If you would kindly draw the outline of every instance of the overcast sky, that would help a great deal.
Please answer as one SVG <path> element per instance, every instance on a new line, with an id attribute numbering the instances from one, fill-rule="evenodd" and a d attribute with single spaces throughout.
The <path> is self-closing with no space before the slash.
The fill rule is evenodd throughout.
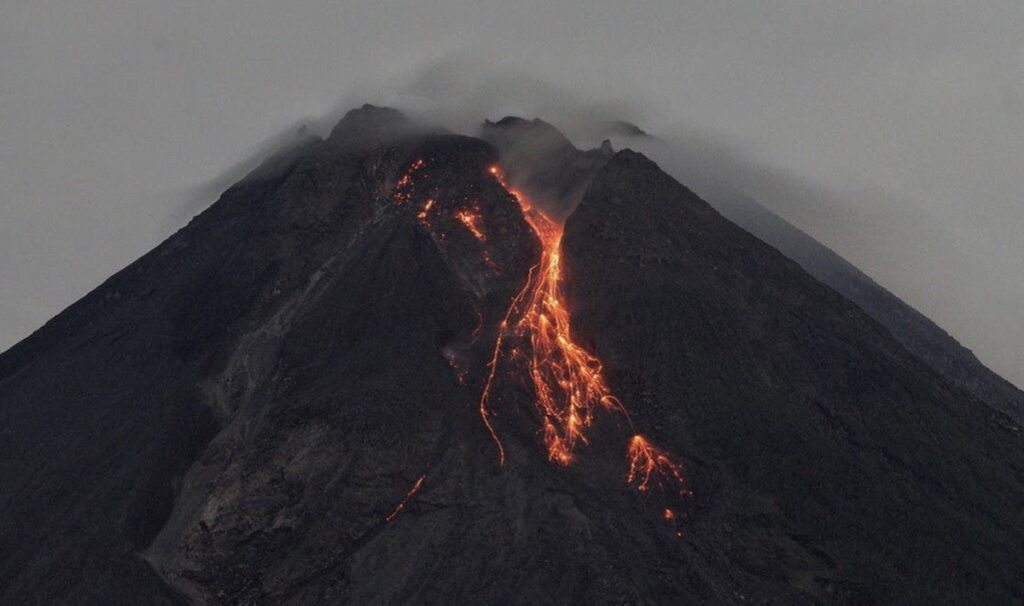
<path id="1" fill-rule="evenodd" d="M 685 2 L 516 0 L 503 2 L 214 1 L 0 0 L 0 350 L 8 347 L 182 225 L 244 161 L 303 118 L 328 116 L 347 103 L 423 104 L 465 122 L 511 113 L 542 114 L 580 137 L 584 118 L 623 116 L 660 135 L 712 142 L 763 168 L 764 190 L 746 192 L 832 247 L 947 329 L 991 366 L 1018 384 L 1024 384 L 1024 37 L 1024 2 L 974 0 Z M 778 175 L 823 192 L 819 202 L 791 199 L 770 187 Z"/>

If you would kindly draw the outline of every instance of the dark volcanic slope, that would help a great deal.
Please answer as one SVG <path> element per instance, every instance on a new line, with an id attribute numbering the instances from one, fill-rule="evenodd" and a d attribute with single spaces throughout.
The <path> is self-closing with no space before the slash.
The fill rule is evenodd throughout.
<path id="1" fill-rule="evenodd" d="M 499 155 L 481 139 L 417 131 L 395 112 L 368 106 L 347 115 L 330 136 L 267 162 L 162 245 L 108 281 L 0 358 L 0 604 L 588 604 L 964 602 L 1011 603 L 1022 599 L 1024 447 L 1017 427 L 924 366 L 856 307 L 717 213 L 635 153 L 562 149 L 560 169 L 536 176 L 557 203 L 583 198 L 565 233 L 566 284 L 581 341 L 600 356 L 638 429 L 684 456 L 695 493 L 681 537 L 661 518 L 658 497 L 626 489 L 625 423 L 602 416 L 577 464 L 565 469 L 547 462 L 530 393 L 523 382 L 500 378 L 492 395 L 494 422 L 508 456 L 503 468 L 477 408 L 499 322 L 541 251 L 515 200 L 487 171 Z"/>
<path id="2" fill-rule="evenodd" d="M 933 322 L 868 277 L 833 251 L 746 196 L 719 196 L 712 201 L 716 208 L 731 220 L 773 246 L 798 263 L 809 273 L 858 305 L 885 327 L 912 352 L 945 376 L 997 409 L 1010 415 L 1019 423 L 1024 423 L 1024 393 L 982 364 L 975 355 Z"/>
<path id="3" fill-rule="evenodd" d="M 446 416 L 472 399 L 443 355 L 447 346 L 455 354 L 482 317 L 493 325 L 536 257 L 538 247 L 515 202 L 484 171 L 497 155 L 479 140 L 448 136 L 418 137 L 386 146 L 404 123 L 395 112 L 366 108 L 347 117 L 330 138 L 259 168 L 184 229 L 0 358 L 0 603 L 166 603 L 183 600 L 182 591 L 229 603 L 280 592 L 318 591 L 335 582 L 360 537 L 372 532 L 419 472 L 436 458 L 439 433 L 454 431 Z M 494 235 L 490 256 L 499 271 L 485 267 L 477 242 L 442 216 L 433 235 L 417 221 L 415 208 L 394 204 L 392 187 L 417 157 L 431 162 L 419 184 L 439 198 L 438 210 L 475 200 L 485 215 L 483 226 Z M 175 512 L 149 556 L 177 587 L 168 589 L 141 556 L 168 521 Z M 199 572 L 176 575 L 186 565 L 199 567 Z M 436 237 L 447 229 L 453 233 L 439 244 Z"/>
<path id="4" fill-rule="evenodd" d="M 556 128 L 540 119 L 527 120 L 512 115 L 495 122 L 486 121 L 480 135 L 500 152 L 503 166 L 509 179 L 535 203 L 540 205 L 549 216 L 561 221 L 569 215 L 578 203 L 591 179 L 612 154 L 611 142 L 605 141 L 600 148 L 583 151 L 576 148 L 567 137 Z"/>
<path id="5" fill-rule="evenodd" d="M 819 283 L 786 258 L 728 221 L 641 155 L 623 150 L 602 170 L 567 225 L 564 246 L 577 328 L 608 366 L 612 381 L 641 422 L 657 423 L 676 451 L 687 453 L 703 510 L 687 534 L 700 553 L 714 553 L 728 561 L 732 570 L 763 576 L 804 588 L 820 597 L 841 595 L 853 603 L 1012 603 L 1024 597 L 1024 462 L 1019 427 L 939 378 L 862 311 Z"/>

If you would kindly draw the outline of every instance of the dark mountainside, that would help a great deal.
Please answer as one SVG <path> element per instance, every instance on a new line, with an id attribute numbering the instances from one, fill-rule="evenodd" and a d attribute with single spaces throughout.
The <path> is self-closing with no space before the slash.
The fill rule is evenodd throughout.
<path id="1" fill-rule="evenodd" d="M 615 122 L 602 125 L 598 131 L 616 140 L 650 149 L 656 155 L 679 156 L 674 161 L 675 177 L 686 182 L 693 180 L 707 202 L 727 218 L 798 263 L 806 271 L 856 304 L 887 329 L 909 350 L 944 376 L 995 408 L 1011 416 L 1018 423 L 1024 423 L 1024 392 L 984 365 L 973 353 L 931 320 L 910 306 L 830 249 L 763 206 L 746 194 L 735 191 L 730 184 L 701 175 L 708 165 L 689 154 L 722 155 L 721 150 L 701 150 L 699 137 L 692 145 L 672 145 L 628 122 Z"/>
<path id="2" fill-rule="evenodd" d="M 809 273 L 858 305 L 873 318 L 884 326 L 908 349 L 940 373 L 990 405 L 1014 418 L 1017 423 L 1024 423 L 1024 393 L 980 362 L 974 354 L 928 318 L 905 303 L 830 249 L 748 197 L 738 194 L 730 196 L 719 196 L 711 200 L 715 208 L 725 216 L 798 263 Z"/>
<path id="3" fill-rule="evenodd" d="M 367 106 L 349 113 L 330 135 L 267 161 L 176 234 L 0 357 L 0 604 L 580 604 L 1019 603 L 1024 597 L 1024 445 L 1019 426 L 926 366 L 864 312 L 718 213 L 638 153 L 545 146 L 557 169 L 542 171 L 509 153 L 517 118 L 485 126 L 485 140 L 417 129 L 394 111 Z M 488 169 L 500 160 L 515 188 L 569 215 L 562 242 L 565 287 L 576 339 L 605 363 L 605 375 L 638 429 L 681 459 L 692 491 L 678 525 L 661 518 L 667 495 L 627 487 L 624 447 L 632 431 L 618 417 L 599 411 L 589 443 L 568 468 L 547 461 L 529 385 L 512 377 L 496 382 L 490 409 L 507 456 L 504 466 L 478 409 L 490 357 L 507 309 L 539 260 L 542 247 L 516 201 Z"/>
<path id="4" fill-rule="evenodd" d="M 583 151 L 577 149 L 566 136 L 553 126 L 539 119 L 530 120 L 509 116 L 495 122 L 485 121 L 480 136 L 500 151 L 503 166 L 511 181 L 529 196 L 530 200 L 540 201 L 548 215 L 563 221 L 578 204 L 588 184 L 613 153 L 610 142 L 605 141 L 599 149 Z"/>

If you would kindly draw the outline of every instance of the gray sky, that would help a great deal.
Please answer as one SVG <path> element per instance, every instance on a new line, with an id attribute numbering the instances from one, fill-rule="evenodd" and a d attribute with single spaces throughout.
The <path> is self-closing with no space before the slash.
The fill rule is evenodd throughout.
<path id="1" fill-rule="evenodd" d="M 727 149 L 757 171 L 740 185 L 755 198 L 832 247 L 947 329 L 994 369 L 1024 385 L 1024 23 L 1024 4 L 1017 0 L 685 2 L 517 0 L 512 2 L 179 1 L 91 1 L 3 0 L 0 4 L 0 349 L 8 347 L 174 231 L 251 157 L 302 118 L 332 116 L 340 106 L 367 101 L 422 108 L 464 124 L 509 113 L 544 116 L 584 140 L 583 118 L 625 117 L 658 134 L 708 143 L 709 151 Z M 789 196 L 789 181 L 822 196 Z"/>

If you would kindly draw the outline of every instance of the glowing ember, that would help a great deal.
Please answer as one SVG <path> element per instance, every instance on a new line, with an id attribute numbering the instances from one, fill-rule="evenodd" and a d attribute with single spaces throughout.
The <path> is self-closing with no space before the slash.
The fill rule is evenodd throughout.
<path id="1" fill-rule="evenodd" d="M 504 448 L 490 420 L 490 413 L 487 405 L 500 358 L 504 339 L 504 334 L 508 329 L 511 316 L 518 307 L 533 281 L 533 275 L 535 268 L 531 268 L 526 284 L 513 300 L 500 324 L 495 346 L 492 357 L 488 365 L 490 371 L 480 398 L 479 408 L 482 419 L 498 447 L 500 464 L 504 466 L 505 458 Z"/>
<path id="2" fill-rule="evenodd" d="M 426 220 L 429 214 L 435 203 L 435 199 L 427 199 L 424 205 L 416 217 L 422 221 Z"/>
<path id="3" fill-rule="evenodd" d="M 456 212 L 455 216 L 472 234 L 478 241 L 485 242 L 485 237 L 480 225 L 481 221 L 480 210 L 475 207 L 471 209 L 462 209 Z"/>
<path id="4" fill-rule="evenodd" d="M 692 496 L 686 488 L 681 466 L 673 461 L 666 452 L 651 444 L 644 436 L 638 434 L 633 436 L 629 446 L 627 457 L 630 462 L 630 467 L 627 482 L 641 492 L 648 491 L 654 483 L 658 483 L 667 488 L 673 488 L 682 496 Z"/>
<path id="5" fill-rule="evenodd" d="M 535 390 L 536 404 L 543 418 L 543 433 L 549 459 L 564 465 L 572 462 L 576 446 L 587 442 L 585 431 L 592 423 L 594 410 L 599 407 L 613 409 L 621 408 L 604 381 L 600 361 L 574 342 L 570 333 L 570 316 L 564 304 L 559 282 L 561 277 L 560 248 L 562 228 L 535 209 L 525 211 L 525 216 L 541 241 L 543 249 L 540 265 L 527 286 L 528 292 L 522 303 L 519 317 L 513 328 L 514 334 L 530 342 L 529 374 Z"/>
<path id="6" fill-rule="evenodd" d="M 422 159 L 416 159 L 410 166 L 402 177 L 395 184 L 392 198 L 394 203 L 399 204 L 404 204 L 409 202 L 412 197 L 412 189 L 415 173 L 425 167 L 426 161 Z"/>
<path id="7" fill-rule="evenodd" d="M 385 519 L 389 523 L 398 516 L 401 511 L 405 508 L 407 504 L 418 492 L 421 488 L 426 477 L 426 473 L 419 476 L 404 498 Z"/>

